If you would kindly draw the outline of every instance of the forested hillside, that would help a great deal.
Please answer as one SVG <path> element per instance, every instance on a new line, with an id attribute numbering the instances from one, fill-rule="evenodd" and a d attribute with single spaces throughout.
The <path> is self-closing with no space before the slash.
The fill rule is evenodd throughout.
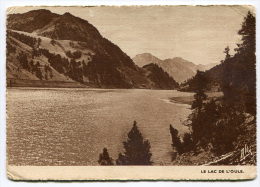
<path id="1" fill-rule="evenodd" d="M 143 69 L 146 70 L 147 73 L 146 76 L 150 81 L 154 83 L 154 87 L 168 89 L 173 89 L 178 87 L 179 85 L 171 76 L 160 67 L 156 64 L 150 63 L 152 64 L 150 64 L 143 66 Z"/>
<path id="2" fill-rule="evenodd" d="M 64 86 L 68 85 L 75 87 L 86 87 L 119 88 L 148 88 L 171 89 L 175 86 L 166 87 L 161 87 L 146 77 L 147 71 L 135 65 L 131 58 L 120 49 L 119 47 L 103 37 L 95 27 L 87 21 L 67 13 L 60 15 L 52 13 L 47 10 L 34 10 L 29 12 L 21 14 L 14 14 L 8 15 L 7 22 L 7 86 L 48 86 L 48 81 L 50 86 Z M 161 82 L 165 82 L 162 78 Z"/>
<path id="3" fill-rule="evenodd" d="M 249 12 L 242 25 L 242 27 L 237 34 L 242 35 L 242 43 L 237 44 L 236 52 L 232 57 L 229 53 L 229 47 L 225 48 L 226 57 L 221 64 L 206 72 L 198 71 L 196 75 L 187 83 L 191 91 L 195 91 L 194 100 L 192 107 L 192 113 L 185 123 L 190 129 L 190 133 L 185 135 L 182 141 L 174 128 L 170 128 L 173 140 L 173 147 L 177 152 L 174 163 L 184 165 L 197 159 L 197 164 L 203 164 L 218 165 L 223 164 L 227 165 L 246 164 L 256 164 L 256 76 L 255 33 L 255 17 Z M 219 85 L 219 91 L 223 91 L 223 97 L 212 99 L 207 99 L 207 95 L 206 91 L 215 85 Z M 212 160 L 211 157 L 215 158 L 219 156 L 219 159 Z M 182 159 L 184 155 L 187 159 Z"/>

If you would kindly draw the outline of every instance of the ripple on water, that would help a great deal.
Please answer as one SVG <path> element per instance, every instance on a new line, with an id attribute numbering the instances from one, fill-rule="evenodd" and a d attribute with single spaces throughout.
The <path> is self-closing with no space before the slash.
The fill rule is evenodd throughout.
<path id="1" fill-rule="evenodd" d="M 176 91 L 162 90 L 97 90 L 93 89 L 89 90 L 85 89 L 8 89 L 7 100 L 7 149 L 8 163 L 11 165 L 97 165 L 98 156 L 106 146 L 111 156 L 116 159 L 119 152 L 123 152 L 123 147 L 122 142 L 127 139 L 127 134 L 132 127 L 133 121 L 136 120 L 137 124 L 145 139 L 149 139 L 151 145 L 152 159 L 155 165 L 164 164 L 169 164 L 171 160 L 170 156 L 171 150 L 171 136 L 169 130 L 170 123 L 182 133 L 188 129 L 181 122 L 191 112 L 187 105 L 172 103 L 167 99 L 171 97 L 189 96 L 190 93 L 181 93 Z"/>

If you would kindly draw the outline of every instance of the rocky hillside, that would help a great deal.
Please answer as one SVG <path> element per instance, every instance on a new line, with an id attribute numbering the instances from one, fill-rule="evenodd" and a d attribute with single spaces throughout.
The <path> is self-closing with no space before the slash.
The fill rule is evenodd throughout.
<path id="1" fill-rule="evenodd" d="M 137 66 L 141 67 L 150 63 L 155 63 L 158 65 L 171 76 L 178 82 L 182 82 L 190 78 L 195 75 L 197 70 L 201 70 L 204 71 L 209 69 L 218 64 L 216 64 L 200 65 L 202 64 L 196 65 L 180 57 L 174 57 L 176 58 L 162 60 L 156 57 L 149 53 L 143 53 L 145 54 L 141 54 L 134 56 L 133 60 Z"/>
<path id="2" fill-rule="evenodd" d="M 147 71 L 135 65 L 130 57 L 123 52 L 119 47 L 103 37 L 96 28 L 87 21 L 67 13 L 61 15 L 55 14 L 47 10 L 34 10 L 29 12 L 21 14 L 14 14 L 8 15 L 7 22 L 7 75 L 8 85 L 19 85 L 22 81 L 25 86 L 29 81 L 31 85 L 41 86 L 43 81 L 56 82 L 55 85 L 61 82 L 73 82 L 77 85 L 84 86 L 111 88 L 140 88 L 145 86 L 147 88 L 159 88 L 161 87 L 146 77 Z"/>

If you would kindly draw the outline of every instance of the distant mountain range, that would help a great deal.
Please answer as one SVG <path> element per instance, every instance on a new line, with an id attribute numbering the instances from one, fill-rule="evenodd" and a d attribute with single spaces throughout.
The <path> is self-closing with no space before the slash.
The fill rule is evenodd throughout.
<path id="1" fill-rule="evenodd" d="M 194 76 L 195 75 L 197 70 L 205 71 L 217 65 L 217 63 L 213 63 L 206 65 L 196 65 L 191 62 L 184 59 L 180 57 L 174 57 L 176 58 L 162 60 L 156 57 L 149 53 L 142 53 L 144 54 L 139 54 L 134 57 L 133 60 L 138 67 L 143 67 L 143 66 L 151 63 L 155 63 L 165 71 L 171 76 L 178 82 L 182 82 Z"/>
<path id="2" fill-rule="evenodd" d="M 95 27 L 87 21 L 67 13 L 61 15 L 53 13 L 51 11 L 42 9 L 30 11 L 22 14 L 9 14 L 7 20 L 7 60 L 6 62 L 7 86 L 55 86 L 59 87 L 63 84 L 73 86 L 84 86 L 108 88 L 142 88 L 173 89 L 178 85 L 174 79 L 156 65 L 151 65 L 144 68 L 138 67 L 129 56 L 122 51 L 119 47 L 103 37 Z"/>

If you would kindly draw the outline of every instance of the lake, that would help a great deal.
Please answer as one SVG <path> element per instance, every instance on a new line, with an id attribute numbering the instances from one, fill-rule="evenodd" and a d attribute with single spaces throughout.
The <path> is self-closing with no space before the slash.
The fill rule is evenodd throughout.
<path id="1" fill-rule="evenodd" d="M 97 159 L 105 146 L 111 157 L 116 160 L 119 153 L 124 151 L 123 143 L 127 138 L 127 134 L 131 129 L 133 125 L 133 121 L 137 120 L 137 125 L 144 138 L 149 140 L 151 145 L 152 159 L 155 165 L 169 165 L 171 162 L 171 155 L 172 151 L 169 125 L 172 124 L 174 128 L 178 129 L 181 134 L 188 130 L 182 123 L 191 112 L 190 105 L 185 104 L 173 103 L 169 101 L 169 97 L 184 97 L 191 96 L 193 93 L 186 93 L 173 90 L 120 89 L 100 89 L 42 88 L 8 88 L 6 97 L 7 109 L 7 156 L 9 165 L 98 165 Z"/>

